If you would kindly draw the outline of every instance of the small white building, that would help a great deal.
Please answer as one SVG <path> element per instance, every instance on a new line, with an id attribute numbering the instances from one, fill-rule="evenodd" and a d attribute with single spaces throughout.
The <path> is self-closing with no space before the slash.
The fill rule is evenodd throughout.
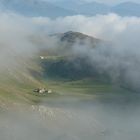
<path id="1" fill-rule="evenodd" d="M 39 92 L 40 93 L 42 94 L 46 92 L 46 89 L 42 88 L 44 89 L 40 89 Z"/>
<path id="2" fill-rule="evenodd" d="M 52 92 L 53 91 L 49 89 L 47 92 L 49 93 L 47 94 L 51 94 Z"/>
<path id="3" fill-rule="evenodd" d="M 41 59 L 45 59 L 45 57 L 44 56 L 40 56 Z"/>

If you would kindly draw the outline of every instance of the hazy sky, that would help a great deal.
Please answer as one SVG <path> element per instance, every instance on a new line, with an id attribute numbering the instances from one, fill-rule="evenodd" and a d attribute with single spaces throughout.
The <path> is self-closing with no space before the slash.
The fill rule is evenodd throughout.
<path id="1" fill-rule="evenodd" d="M 140 3 L 140 0 L 84 0 L 87 1 L 95 1 L 109 4 L 114 4 L 128 1 Z"/>
<path id="2" fill-rule="evenodd" d="M 101 3 L 106 3 L 106 4 L 117 4 L 122 2 L 131 1 L 131 2 L 137 2 L 137 3 L 140 3 L 140 0 L 75 0 L 75 1 L 87 1 L 87 2 L 92 2 L 92 1 L 101 2 Z M 46 1 L 50 1 L 51 2 L 51 1 L 62 1 L 62 0 L 46 0 Z M 70 1 L 70 0 L 66 0 L 66 1 Z M 64 1 L 64 0 L 63 0 Z"/>

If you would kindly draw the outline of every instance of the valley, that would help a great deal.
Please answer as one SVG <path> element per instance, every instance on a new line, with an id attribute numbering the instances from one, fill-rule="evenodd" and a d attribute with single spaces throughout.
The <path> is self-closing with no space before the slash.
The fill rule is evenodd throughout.
<path id="1" fill-rule="evenodd" d="M 89 63 L 89 59 L 88 55 L 91 52 L 83 51 L 85 47 L 91 51 L 104 46 L 106 42 L 83 34 L 71 31 L 61 34 L 51 35 L 51 37 L 55 38 L 58 46 L 53 48 L 46 48 L 41 49 L 31 58 L 21 60 L 18 69 L 7 69 L 1 73 L 0 78 L 0 138 L 4 140 L 19 140 L 17 139 L 26 140 L 44 140 L 47 138 L 53 140 L 72 140 L 70 139 L 79 140 L 86 140 L 84 139 L 92 140 L 93 136 L 97 140 L 117 140 L 123 138 L 129 140 L 135 137 L 139 137 L 139 130 L 135 128 L 140 126 L 139 121 L 139 105 L 140 97 L 139 93 L 120 86 L 123 84 L 117 81 L 113 81 L 109 74 L 109 73 L 99 71 L 98 67 L 94 64 Z M 39 90 L 50 90 L 52 93 L 44 92 L 39 92 Z M 87 42 L 89 43 L 87 47 Z"/>

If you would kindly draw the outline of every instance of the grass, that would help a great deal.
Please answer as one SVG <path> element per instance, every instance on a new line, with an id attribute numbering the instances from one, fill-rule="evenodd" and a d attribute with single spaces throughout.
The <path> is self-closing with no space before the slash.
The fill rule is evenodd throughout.
<path id="1" fill-rule="evenodd" d="M 70 93 L 77 94 L 92 94 L 109 93 L 117 91 L 116 92 L 118 91 L 123 93 L 124 91 L 124 89 L 122 89 L 116 86 L 111 85 L 113 84 L 106 83 L 93 79 L 84 79 L 80 80 L 74 81 L 56 80 L 48 80 L 46 81 L 46 85 L 55 90 L 56 91 L 60 92 L 64 92 L 68 94 Z"/>
<path id="2" fill-rule="evenodd" d="M 111 84 L 98 79 L 83 78 L 80 80 L 59 79 L 58 78 L 54 79 L 42 79 L 44 78 L 39 79 L 36 72 L 40 71 L 41 70 L 37 67 L 33 66 L 29 64 L 29 65 L 34 70 L 29 72 L 32 72 L 27 74 L 27 73 L 23 71 L 20 71 L 16 72 L 15 76 L 19 78 L 16 79 L 14 76 L 14 78 L 10 75 L 0 75 L 0 108 L 2 108 L 4 104 L 8 107 L 12 106 L 14 104 L 28 104 L 26 105 L 38 104 L 44 100 L 47 101 L 52 100 L 54 101 L 58 99 L 66 97 L 66 98 L 70 97 L 83 98 L 91 97 L 94 95 L 99 95 L 113 93 L 113 94 L 118 92 L 122 94 L 127 93 L 128 93 L 128 91 L 118 87 L 114 86 Z M 44 89 L 44 87 L 52 90 L 54 92 L 51 94 L 45 95 L 41 95 L 33 93 L 33 90 L 40 87 Z M 54 61 L 63 59 L 63 57 L 49 57 Z M 37 76 L 37 79 L 33 78 Z"/>
<path id="3" fill-rule="evenodd" d="M 33 93 L 33 89 L 37 88 L 40 85 L 35 84 L 23 83 L 25 84 L 18 83 L 14 81 L 13 83 L 11 82 L 8 88 L 0 88 L 0 108 L 7 108 L 11 107 L 15 104 L 28 105 L 36 105 L 42 103 L 40 102 L 45 102 L 53 105 L 54 104 L 58 102 L 68 102 L 66 101 L 73 103 L 74 102 L 75 104 L 75 100 L 86 100 L 86 99 L 90 100 L 97 97 L 105 100 L 111 95 L 122 94 L 128 93 L 128 91 L 118 87 L 114 87 L 113 85 L 106 83 L 93 79 L 84 79 L 75 81 L 63 80 L 58 79 L 56 80 L 50 79 L 42 82 L 42 86 L 43 86 L 52 90 L 53 92 L 52 94 L 42 95 L 40 95 Z M 108 99 L 111 100 L 111 99 L 112 98 Z M 2 105 L 5 104 L 5 106 Z"/>

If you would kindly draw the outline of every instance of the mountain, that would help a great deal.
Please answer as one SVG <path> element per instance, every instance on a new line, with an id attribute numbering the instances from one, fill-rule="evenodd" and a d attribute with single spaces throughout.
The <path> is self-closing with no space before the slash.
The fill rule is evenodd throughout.
<path id="1" fill-rule="evenodd" d="M 69 31 L 69 32 L 50 35 L 50 38 L 55 39 L 57 39 L 57 42 L 56 47 L 51 50 L 51 48 L 40 49 L 39 52 L 34 55 L 33 58 L 24 58 L 24 59 L 20 57 L 18 59 L 19 67 L 14 67 L 13 70 L 10 66 L 3 71 L 1 72 L 0 70 L 0 111 L 2 107 L 3 108 L 8 108 L 14 106 L 18 106 L 18 104 L 26 103 L 29 104 L 35 104 L 40 102 L 44 97 L 44 95 L 37 95 L 39 94 L 33 92 L 35 89 L 47 87 L 48 90 L 51 86 L 51 89 L 55 92 L 56 90 L 56 96 L 58 91 L 61 91 L 61 88 L 59 84 L 56 83 L 60 83 L 64 81 L 62 80 L 71 80 L 72 82 L 78 80 L 82 80 L 85 78 L 95 78 L 95 77 L 99 79 L 99 76 L 97 70 L 92 68 L 91 64 L 88 61 L 87 56 L 86 56 L 75 54 L 72 52 L 75 43 L 76 44 L 80 46 L 78 47 L 84 46 L 82 47 L 86 49 L 87 41 L 91 43 L 90 47 L 94 49 L 94 47 L 102 42 L 101 40 L 78 32 Z M 55 84 L 53 85 L 49 82 L 54 80 Z M 50 81 L 46 81 L 49 79 Z M 42 56 L 44 57 L 39 57 Z"/>
<path id="2" fill-rule="evenodd" d="M 87 79 L 85 78 L 91 79 L 95 79 L 101 82 L 117 85 L 130 90 L 130 89 L 136 91 L 140 91 L 140 88 L 128 81 L 124 73 L 127 73 L 128 69 L 122 65 L 121 64 L 118 68 L 115 64 L 113 65 L 112 61 L 110 64 L 110 58 L 114 58 L 114 55 L 111 48 L 111 42 L 106 42 L 104 41 L 82 33 L 70 31 L 65 33 L 60 33 L 49 36 L 56 39 L 57 39 L 56 46 L 56 48 L 51 50 L 50 49 L 45 52 L 43 49 L 43 54 L 40 61 L 40 66 L 42 67 L 43 71 L 43 78 L 47 79 L 55 79 L 60 80 L 60 79 L 73 81 Z M 116 74 L 116 70 L 117 72 L 117 77 Z M 114 67 L 116 67 L 116 68 L 115 70 Z"/>
<path id="3" fill-rule="evenodd" d="M 112 10 L 113 12 L 118 14 L 122 16 L 138 16 L 139 18 L 140 14 L 140 4 L 131 2 L 124 2 L 126 3 L 122 3 L 118 5 L 111 8 L 111 12 Z"/>
<path id="4" fill-rule="evenodd" d="M 79 14 L 87 15 L 91 15 L 92 16 L 98 14 L 106 14 L 110 11 L 110 7 L 107 5 L 101 3 L 95 2 L 90 2 L 76 1 L 72 0 L 72 1 L 69 0 L 65 1 L 67 0 L 63 0 L 59 2 L 58 1 L 54 3 L 60 7 L 66 8 L 66 7 L 71 10 L 75 11 Z"/>
<path id="5" fill-rule="evenodd" d="M 28 60 L 28 58 L 24 59 L 19 58 L 20 66 L 22 67 L 12 69 L 9 67 L 3 71 L 0 75 L 0 108 L 7 108 L 23 103 L 32 104 L 30 105 L 40 103 L 40 101 L 44 99 L 44 95 L 40 95 L 33 92 L 35 89 L 47 87 L 49 90 L 51 86 L 52 91 L 54 91 L 54 95 L 59 95 L 65 88 L 66 93 L 73 90 L 73 86 L 75 86 L 74 90 L 76 90 L 75 94 L 82 89 L 82 92 L 89 92 L 92 88 L 92 93 L 98 93 L 107 91 L 110 91 L 113 84 L 109 75 L 110 71 L 105 72 L 101 73 L 99 68 L 97 68 L 98 63 L 94 63 L 94 61 L 90 61 L 91 54 L 90 51 L 94 51 L 95 48 L 100 49 L 105 42 L 101 40 L 85 34 L 78 32 L 69 31 L 69 32 L 50 35 L 50 39 L 56 39 L 57 41 L 56 45 L 53 49 L 49 48 L 40 49 L 38 53 L 34 55 L 33 58 Z M 129 82 L 125 83 L 122 78 L 124 73 L 123 72 L 120 79 L 121 83 L 115 83 L 122 86 L 128 89 L 135 89 L 129 85 Z M 102 57 L 103 54 L 101 53 L 98 58 Z M 107 56 L 109 54 L 104 54 Z M 77 85 L 76 83 L 80 83 Z"/>
<path id="6" fill-rule="evenodd" d="M 87 2 L 71 0 L 65 0 L 50 2 L 42 0 L 0 0 L 0 5 L 1 9 L 11 11 L 18 12 L 16 13 L 22 14 L 26 16 L 45 16 L 53 18 L 59 17 L 76 15 L 80 14 L 89 16 L 93 16 L 97 14 L 102 14 L 115 13 L 121 16 L 140 16 L 140 4 L 132 2 L 129 2 L 121 3 L 115 6 L 110 6 L 102 3 L 94 2 Z"/>
<path id="7" fill-rule="evenodd" d="M 96 15 L 97 14 L 107 14 L 113 12 L 111 13 L 115 13 L 121 16 L 138 16 L 139 18 L 140 14 L 140 4 L 132 2 L 126 2 L 118 4 L 119 5 L 111 6 L 101 3 L 95 2 L 90 2 L 74 1 L 72 0 L 72 2 L 69 0 L 65 1 L 67 0 L 61 0 L 60 2 L 56 2 L 54 3 L 60 7 L 61 7 L 65 8 L 68 7 L 68 9 L 75 11 L 79 14 L 87 15 L 92 16 Z"/>
<path id="8" fill-rule="evenodd" d="M 78 6 L 77 9 L 79 10 L 75 11 L 81 14 L 92 15 L 101 14 L 105 14 L 109 13 L 110 9 L 108 5 L 107 7 L 107 5 L 95 2 L 90 3 L 84 4 Z"/>
<path id="9" fill-rule="evenodd" d="M 52 35 L 54 38 L 54 36 L 58 38 L 56 39 L 58 39 L 62 42 L 72 43 L 70 44 L 72 45 L 77 42 L 81 44 L 84 44 L 85 43 L 85 39 L 86 40 L 93 45 L 94 44 L 95 45 L 100 42 L 101 42 L 101 40 L 87 35 L 79 32 L 67 31 L 69 32 L 61 33 L 60 33 Z"/>
<path id="10" fill-rule="evenodd" d="M 96 47 L 103 45 L 105 42 L 101 40 L 87 35 L 79 32 L 76 32 L 71 31 L 64 33 L 60 33 L 49 36 L 57 39 L 57 46 L 55 50 L 53 49 L 50 54 L 52 54 L 49 56 L 44 56 L 44 59 L 42 59 L 41 65 L 44 70 L 44 77 L 58 78 L 74 80 L 92 77 L 94 77 L 94 78 L 99 76 L 99 74 L 95 67 L 94 69 L 89 61 L 87 53 L 81 52 L 83 49 L 83 51 L 87 49 L 87 51 L 91 49 L 91 50 L 95 48 Z M 48 51 L 45 53 L 48 55 Z M 44 55 L 44 50 L 43 53 Z"/>
<path id="11" fill-rule="evenodd" d="M 70 55 L 74 53 L 74 51 L 77 52 L 76 48 L 77 49 L 81 49 L 82 52 L 82 49 L 86 49 L 86 47 L 90 47 L 91 49 L 96 47 L 97 46 L 101 46 L 106 43 L 104 42 L 106 41 L 101 40 L 91 36 L 89 36 L 85 34 L 79 32 L 67 31 L 69 32 L 54 34 L 49 36 L 57 40 L 57 47 L 55 49 L 55 54 L 66 56 L 64 55 Z M 54 52 L 54 49 L 53 50 Z M 49 51 L 50 53 L 50 50 Z"/>
<path id="12" fill-rule="evenodd" d="M 76 13 L 74 12 L 73 11 L 62 8 L 61 8 L 50 3 L 45 1 L 37 0 L 0 0 L 0 4 L 2 8 L 3 7 L 4 10 L 8 10 L 16 12 L 20 14 L 22 14 L 26 16 L 46 16 L 54 18 L 60 16 L 64 16 L 73 15 Z"/>

